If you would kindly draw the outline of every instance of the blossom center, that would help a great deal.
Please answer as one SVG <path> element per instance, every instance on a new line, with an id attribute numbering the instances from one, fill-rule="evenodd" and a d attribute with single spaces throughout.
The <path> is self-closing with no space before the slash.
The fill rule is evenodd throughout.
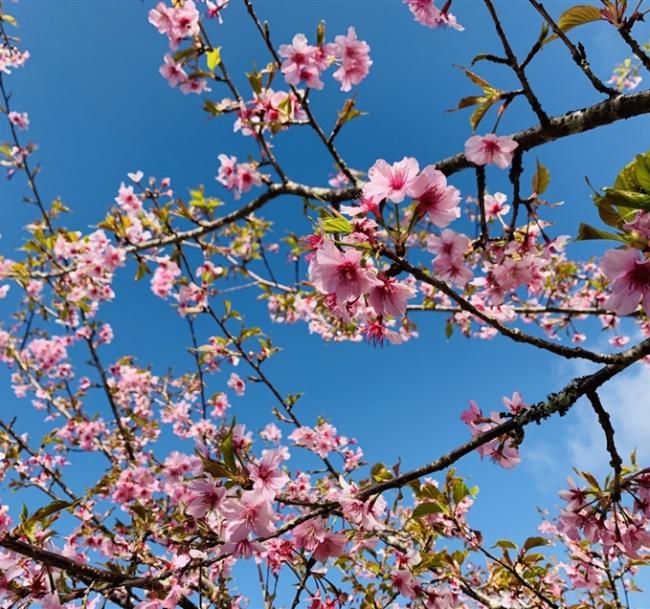
<path id="1" fill-rule="evenodd" d="M 643 292 L 650 291 L 650 261 L 642 263 L 636 263 L 633 269 L 628 274 L 628 275 L 632 289 Z"/>
<path id="2" fill-rule="evenodd" d="M 357 277 L 357 271 L 356 267 L 354 263 L 350 261 L 346 261 L 339 266 L 337 270 L 338 276 L 341 282 L 345 282 L 350 283 L 356 281 Z"/>

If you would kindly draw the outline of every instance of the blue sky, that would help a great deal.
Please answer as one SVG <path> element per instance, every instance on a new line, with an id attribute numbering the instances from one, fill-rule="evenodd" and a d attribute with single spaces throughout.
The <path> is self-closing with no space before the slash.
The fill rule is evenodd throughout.
<path id="1" fill-rule="evenodd" d="M 32 56 L 26 68 L 8 78 L 15 108 L 31 114 L 30 138 L 40 145 L 35 157 L 42 163 L 39 185 L 46 201 L 58 196 L 74 210 L 67 220 L 69 226 L 85 231 L 105 214 L 127 172 L 142 169 L 146 175 L 169 176 L 178 194 L 205 183 L 208 193 L 224 198 L 230 211 L 236 204 L 214 179 L 219 152 L 243 157 L 255 151 L 251 141 L 233 133 L 231 117 L 210 121 L 200 109 L 201 99 L 172 90 L 157 72 L 167 43 L 147 22 L 148 1 L 26 1 L 9 7 L 20 23 L 20 35 Z M 456 335 L 445 340 L 443 316 L 419 315 L 420 338 L 402 346 L 379 349 L 357 344 L 325 344 L 303 325 L 273 326 L 252 293 L 242 295 L 239 302 L 248 319 L 263 326 L 283 350 L 269 365 L 269 375 L 284 393 L 305 392 L 298 413 L 306 422 L 324 414 L 344 434 L 358 438 L 369 462 L 402 460 L 404 469 L 426 462 L 468 438 L 458 415 L 472 398 L 485 410 L 501 409 L 501 397 L 519 389 L 527 401 L 538 401 L 582 370 L 505 339 L 472 342 Z M 337 143 L 351 166 L 365 170 L 379 157 L 391 161 L 413 155 L 424 165 L 459 151 L 470 132 L 466 112 L 444 113 L 477 89 L 452 64 L 468 65 L 476 52 L 501 52 L 482 2 L 455 0 L 453 9 L 466 32 L 432 31 L 417 24 L 400 1 L 262 0 L 256 3 L 262 19 L 269 19 L 275 45 L 288 42 L 297 31 L 313 36 L 319 19 L 326 20 L 329 39 L 355 25 L 360 38 L 369 41 L 373 63 L 370 75 L 355 91 L 359 108 L 369 114 L 347 126 Z M 607 453 L 585 403 L 566 418 L 528 431 L 521 466 L 509 473 L 473 455 L 461 462 L 458 470 L 481 488 L 472 521 L 491 540 L 532 535 L 539 521 L 536 506 L 553 507 L 573 459 L 603 469 Z M 548 199 L 566 202 L 549 213 L 558 234 L 572 233 L 581 221 L 596 221 L 584 175 L 596 185 L 610 184 L 618 170 L 637 153 L 647 149 L 647 116 L 541 148 L 527 157 L 526 185 L 536 155 L 552 171 Z M 159 372 L 190 368 L 185 322 L 150 292 L 146 281 L 133 287 L 130 269 L 118 274 L 116 300 L 102 308 L 101 317 L 113 324 L 117 338 L 103 354 L 105 362 L 130 353 Z M 557 114 L 599 100 L 562 45 L 554 43 L 531 65 L 530 79 L 548 113 Z M 242 72 L 269 60 L 239 2 L 224 12 L 225 23 L 210 30 L 231 72 L 245 89 Z M 293 180 L 324 186 L 333 169 L 329 159 L 306 130 L 276 138 L 276 152 Z M 609 389 L 610 404 L 624 424 L 634 415 L 640 422 L 619 434 L 630 449 L 650 430 L 645 371 L 633 370 L 628 374 L 625 387 Z M 26 190 L 22 176 L 0 182 L 2 253 L 11 256 L 23 238 L 21 227 L 31 219 L 33 210 L 19 202 Z M 598 23 L 579 32 L 596 73 L 606 80 L 613 65 L 629 55 L 611 27 Z M 523 1 L 496 2 L 516 52 L 522 56 L 539 32 L 540 20 Z M 290 228 L 304 234 L 309 231 L 298 200 L 280 199 L 259 214 L 276 221 L 273 235 L 278 239 Z M 245 400 L 235 400 L 237 418 L 257 431 L 270 419 L 271 398 L 260 388 L 251 388 Z M 314 110 L 329 125 L 346 98 L 328 75 L 325 90 L 313 94 Z M 8 376 L 3 373 L 1 394 L 8 419 L 18 413 L 18 427 L 34 429 L 35 415 L 7 389 Z M 516 131 L 536 122 L 527 107 L 519 100 L 504 119 L 500 132 Z M 516 85 L 510 73 L 498 66 L 481 64 L 476 69 L 501 89 Z M 506 174 L 488 170 L 488 185 L 492 192 L 507 188 Z M 451 181 L 465 195 L 472 194 L 472 176 L 460 174 Z M 575 257 L 586 257 L 598 250 L 578 243 L 569 250 Z M 569 3 L 556 1 L 545 3 L 557 16 Z M 650 30 L 642 24 L 638 37 L 645 42 Z M 210 385 L 217 389 L 226 378 L 213 377 Z M 274 267 L 281 270 L 284 262 L 276 257 Z"/>

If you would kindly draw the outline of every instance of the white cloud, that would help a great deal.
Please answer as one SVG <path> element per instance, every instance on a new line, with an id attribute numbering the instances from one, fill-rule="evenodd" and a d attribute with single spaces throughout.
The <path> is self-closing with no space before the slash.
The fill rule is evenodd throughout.
<path id="1" fill-rule="evenodd" d="M 610 415 L 615 432 L 615 440 L 617 448 L 623 459 L 627 464 L 631 452 L 636 448 L 639 462 L 642 465 L 650 462 L 650 368 L 643 364 L 638 364 L 620 374 L 603 386 L 598 392 L 604 407 Z M 577 424 L 570 426 L 567 447 L 572 463 L 575 467 L 601 473 L 607 471 L 609 459 L 605 446 L 605 437 L 595 414 L 588 404 L 582 402 L 577 410 Z"/>

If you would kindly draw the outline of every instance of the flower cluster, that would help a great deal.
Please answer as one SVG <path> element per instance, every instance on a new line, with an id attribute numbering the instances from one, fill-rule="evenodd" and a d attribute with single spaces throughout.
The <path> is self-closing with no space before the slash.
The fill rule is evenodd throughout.
<path id="1" fill-rule="evenodd" d="M 457 21 L 456 17 L 448 11 L 449 1 L 442 10 L 435 6 L 435 0 L 403 0 L 403 4 L 407 4 L 416 21 L 430 28 L 449 27 L 458 31 L 463 31 L 464 29 Z"/>
<path id="2" fill-rule="evenodd" d="M 181 4 L 173 7 L 169 7 L 160 1 L 155 7 L 149 11 L 149 21 L 153 26 L 157 28 L 158 32 L 167 36 L 172 50 L 177 49 L 180 43 L 183 39 L 196 36 L 200 34 L 199 23 L 200 15 L 193 0 L 184 0 Z"/>
<path id="3" fill-rule="evenodd" d="M 250 163 L 237 163 L 237 157 L 220 154 L 218 158 L 220 162 L 218 173 L 215 179 L 222 184 L 229 190 L 233 191 L 235 199 L 239 199 L 243 193 L 247 192 L 254 186 L 260 186 L 262 183 L 262 176 L 254 165 Z"/>
<path id="4" fill-rule="evenodd" d="M 184 0 L 169 7 L 164 2 L 160 2 L 148 12 L 149 21 L 160 33 L 168 37 L 170 51 L 176 51 L 183 40 L 198 40 L 200 36 L 200 13 L 193 0 Z M 184 62 L 180 60 L 178 54 L 167 53 L 164 57 L 164 62 L 159 71 L 172 87 L 180 86 L 181 90 L 184 94 L 210 92 L 206 79 L 195 73 L 188 74 L 184 68 Z M 205 2 L 206 16 L 221 18 L 221 10 L 228 4 L 227 0 L 216 3 L 209 1 Z"/>
<path id="5" fill-rule="evenodd" d="M 303 83 L 309 88 L 322 89 L 324 85 L 320 77 L 321 73 L 333 64 L 338 64 L 338 68 L 333 75 L 334 79 L 341 83 L 341 91 L 351 91 L 352 86 L 360 83 L 368 74 L 372 62 L 369 57 L 369 47 L 367 43 L 357 39 L 355 27 L 350 27 L 346 35 L 335 36 L 335 43 L 322 43 L 316 46 L 309 45 L 305 34 L 296 34 L 290 45 L 282 45 L 279 50 L 280 57 L 284 59 L 281 66 L 281 70 L 287 83 L 295 86 Z"/>
<path id="6" fill-rule="evenodd" d="M 506 469 L 512 468 L 521 461 L 518 450 L 518 440 L 510 434 L 505 434 L 481 445 L 478 449 L 479 454 L 483 457 L 487 456 Z M 492 412 L 489 417 L 485 417 L 475 401 L 470 401 L 469 408 L 462 412 L 460 419 L 470 428 L 473 437 L 479 436 L 504 423 L 508 419 L 500 413 Z M 520 394 L 516 391 L 511 398 L 504 397 L 503 402 L 508 410 L 508 417 L 516 416 L 529 406 L 524 403 Z"/>

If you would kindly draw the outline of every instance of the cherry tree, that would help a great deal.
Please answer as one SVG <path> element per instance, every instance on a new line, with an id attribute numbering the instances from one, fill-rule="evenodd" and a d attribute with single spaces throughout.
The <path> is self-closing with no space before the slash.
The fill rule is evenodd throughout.
<path id="1" fill-rule="evenodd" d="M 285 41 L 276 39 L 263 2 L 240 0 L 266 52 L 254 58 L 261 68 L 242 75 L 228 71 L 228 55 L 248 52 L 212 44 L 233 9 L 227 0 L 175 0 L 143 8 L 142 15 L 169 44 L 159 66 L 151 66 L 180 94 L 200 96 L 206 114 L 229 123 L 250 148 L 247 159 L 219 149 L 212 189 L 189 184 L 190 194 L 137 170 L 125 175 L 109 213 L 87 232 L 66 229 L 66 204 L 40 196 L 36 147 L 29 139 L 30 120 L 18 90 L 11 90 L 12 73 L 29 67 L 29 53 L 17 36 L 17 20 L 1 8 L 0 91 L 7 129 L 0 151 L 7 176 L 23 184 L 35 212 L 18 253 L 5 251 L 0 261 L 0 296 L 17 303 L 0 328 L 0 358 L 9 371 L 13 394 L 42 417 L 43 434 L 4 408 L 0 421 L 0 602 L 3 607 L 85 608 L 110 604 L 129 609 L 276 607 L 387 609 L 629 607 L 635 602 L 635 575 L 650 562 L 650 467 L 621 452 L 601 388 L 627 368 L 650 364 L 650 153 L 640 149 L 609 187 L 592 192 L 601 223 L 581 226 L 574 236 L 558 235 L 546 216 L 554 203 L 543 198 L 552 177 L 546 166 L 528 154 L 548 143 L 650 113 L 650 91 L 635 92 L 650 66 L 650 52 L 633 31 L 645 17 L 642 1 L 596 0 L 557 13 L 538 0 L 525 2 L 539 24 L 524 55 L 516 56 L 494 0 L 483 0 L 486 29 L 494 34 L 477 53 L 456 110 L 470 109 L 468 133 L 458 139 L 458 153 L 445 159 L 379 158 L 369 167 L 351 167 L 338 137 L 364 115 L 354 95 L 373 68 L 373 51 L 363 36 L 363 23 L 330 33 L 323 21 Z M 326 341 L 389 343 L 396 358 L 403 342 L 419 339 L 414 315 L 438 314 L 445 332 L 483 341 L 496 336 L 545 353 L 550 361 L 574 360 L 595 365 L 594 371 L 525 400 L 515 385 L 502 404 L 484 410 L 480 393 L 457 415 L 468 429 L 466 442 L 414 469 L 383 463 L 365 463 L 362 447 L 341 432 L 347 422 L 315 418 L 300 409 L 300 387 L 288 395 L 273 382 L 266 363 L 281 356 L 266 327 L 249 325 L 239 303 L 251 298 L 265 301 L 270 323 L 297 324 Z M 521 463 L 526 427 L 565 415 L 579 401 L 594 410 L 611 470 L 603 480 L 579 468 L 561 493 L 561 511 L 545 513 L 539 528 L 523 539 L 487 540 L 471 520 L 478 491 L 462 477 L 463 457 L 475 452 L 507 470 Z M 113 282 L 131 269 L 134 282 L 149 283 L 152 301 L 172 308 L 186 327 L 192 369 L 165 371 L 126 353 L 114 362 L 104 356 L 114 329 L 101 318 L 104 304 L 127 296 Z M 550 47 L 564 47 L 566 60 L 600 99 L 594 104 L 553 116 L 543 106 L 527 73 Z M 298 183 L 273 142 L 306 130 L 319 142 L 335 169 L 324 167 L 322 184 Z M 404 0 L 404 27 L 431 28 L 430 36 L 463 36 L 463 3 Z M 606 81 L 594 72 L 578 33 L 602 21 L 628 46 L 630 54 Z M 301 231 L 269 243 L 271 223 L 260 214 L 280 197 L 302 200 Z M 236 417 L 252 384 L 263 387 L 275 403 L 262 430 L 248 430 Z M 343 101 L 333 124 L 320 119 L 311 103 L 321 89 L 340 88 Z M 507 132 L 508 109 L 514 104 L 526 105 L 537 120 L 524 131 Z M 595 319 L 610 336 L 611 349 L 601 352 L 585 347 Z M 567 246 L 574 240 L 594 240 L 598 254 L 588 261 L 571 258 Z M 91 483 L 81 492 L 69 464 L 89 453 Z M 480 69 L 490 62 L 519 84 L 513 89 L 487 82 Z M 295 269 L 294 279 L 279 281 L 268 256 L 276 252 Z M 460 171 L 472 175 L 473 191 L 461 193 L 456 180 Z M 255 591 L 240 583 L 243 565 L 256 572 Z M 619 332 L 623 318 L 636 328 L 637 341 Z M 489 186 L 504 177 L 510 186 L 506 194 Z"/>

